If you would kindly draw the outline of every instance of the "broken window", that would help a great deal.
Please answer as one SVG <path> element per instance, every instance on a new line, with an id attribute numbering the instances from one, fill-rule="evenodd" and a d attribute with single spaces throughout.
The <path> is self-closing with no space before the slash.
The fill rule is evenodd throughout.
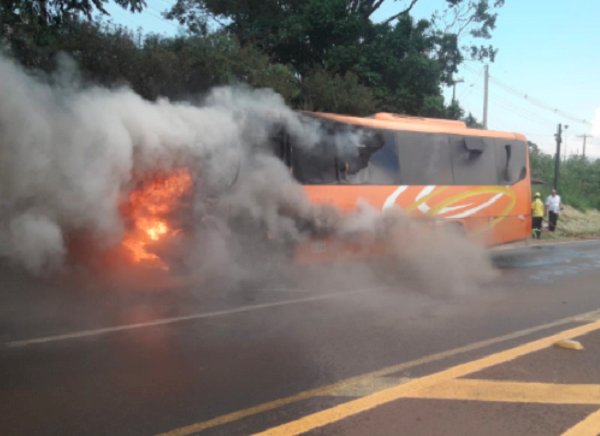
<path id="1" fill-rule="evenodd" d="M 274 151 L 290 168 L 297 180 L 305 184 L 403 185 L 511 185 L 526 177 L 527 146 L 522 141 L 493 138 L 416 132 L 401 132 L 366 128 L 324 120 L 321 124 L 320 142 L 309 148 L 297 146 L 285 135 L 278 135 L 274 145 Z"/>
<path id="2" fill-rule="evenodd" d="M 527 174 L 526 167 L 526 157 L 527 151 L 526 146 L 522 141 L 510 140 L 494 139 L 496 155 L 496 161 L 499 184 L 506 185 L 511 185 L 525 178 Z"/>

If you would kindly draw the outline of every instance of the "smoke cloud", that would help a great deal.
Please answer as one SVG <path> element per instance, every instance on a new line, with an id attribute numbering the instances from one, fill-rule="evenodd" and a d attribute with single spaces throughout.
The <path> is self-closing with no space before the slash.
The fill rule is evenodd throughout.
<path id="1" fill-rule="evenodd" d="M 129 192 L 149 174 L 186 167 L 193 176 L 195 186 L 181 219 L 182 234 L 156 251 L 168 256 L 175 268 L 218 278 L 249 278 L 289 269 L 294 244 L 316 234 L 332 234 L 338 238 L 363 243 L 383 239 L 394 257 L 386 274 L 411 279 L 429 288 L 463 290 L 470 284 L 491 278 L 492 270 L 483 251 L 460 236 L 416 222 L 392 208 L 384 213 L 360 202 L 355 213 L 344 217 L 330 207 L 311 203 L 285 166 L 266 146 L 275 129 L 282 127 L 308 148 L 317 143 L 322 133 L 316 125 L 301 121 L 298 115 L 286 106 L 280 96 L 269 90 L 225 87 L 214 89 L 198 104 L 161 100 L 149 103 L 127 88 L 110 89 L 78 85 L 73 67 L 64 68 L 53 77 L 39 77 L 26 72 L 5 57 L 0 58 L 0 244 L 0 257 L 37 274 L 52 272 L 69 264 L 72 236 L 84 234 L 101 251 L 119 245 L 127 226 L 120 209 Z M 365 267 L 367 280 L 382 280 L 386 275 Z M 340 144 L 352 142 L 353 138 L 337 138 Z"/>

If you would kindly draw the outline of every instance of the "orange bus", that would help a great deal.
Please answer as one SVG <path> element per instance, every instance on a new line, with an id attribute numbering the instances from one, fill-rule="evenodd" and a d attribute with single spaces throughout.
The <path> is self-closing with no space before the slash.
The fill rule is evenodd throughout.
<path id="1" fill-rule="evenodd" d="M 357 202 L 363 201 L 380 210 L 398 206 L 411 216 L 421 217 L 462 228 L 470 236 L 487 245 L 495 245 L 526 239 L 531 235 L 531 192 L 527 140 L 522 134 L 468 128 L 463 121 L 422 118 L 380 113 L 366 118 L 325 113 L 303 113 L 309 122 L 317 123 L 322 140 L 315 146 L 308 148 L 297 145 L 287 136 L 276 151 L 290 168 L 295 178 L 303 184 L 310 199 L 317 203 L 331 204 L 342 211 L 350 211 L 356 208 Z"/>

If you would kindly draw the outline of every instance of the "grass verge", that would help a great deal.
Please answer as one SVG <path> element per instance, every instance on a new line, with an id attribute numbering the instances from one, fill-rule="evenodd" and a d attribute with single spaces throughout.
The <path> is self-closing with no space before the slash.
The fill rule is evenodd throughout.
<path id="1" fill-rule="evenodd" d="M 547 223 L 544 221 L 544 231 L 542 235 L 542 239 L 551 240 L 560 240 L 579 239 L 596 238 L 600 238 L 600 211 L 593 209 L 585 211 L 581 211 L 569 206 L 565 206 L 559 217 L 556 232 L 549 232 L 546 227 Z"/>

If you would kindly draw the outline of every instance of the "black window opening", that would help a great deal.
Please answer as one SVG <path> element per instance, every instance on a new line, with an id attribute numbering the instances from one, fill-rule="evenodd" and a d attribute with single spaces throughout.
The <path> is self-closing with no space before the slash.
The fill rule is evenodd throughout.
<path id="1" fill-rule="evenodd" d="M 499 184 L 510 185 L 524 179 L 527 175 L 527 155 L 528 149 L 525 143 L 518 141 L 511 141 L 495 140 L 496 166 L 497 167 Z"/>
<path id="2" fill-rule="evenodd" d="M 396 151 L 396 140 L 394 132 L 361 128 L 340 124 L 329 123 L 321 131 L 321 141 L 311 147 L 291 146 L 291 160 L 290 167 L 294 176 L 303 184 L 341 184 L 396 185 L 400 183 L 398 157 Z"/>
<path id="3" fill-rule="evenodd" d="M 496 162 L 493 142 L 488 139 L 452 136 L 449 141 L 454 179 L 454 185 L 495 185 L 499 184 L 497 176 Z"/>
<path id="4" fill-rule="evenodd" d="M 526 146 L 522 141 L 492 138 L 369 129 L 337 123 L 328 123 L 323 126 L 320 142 L 309 148 L 297 146 L 287 137 L 274 146 L 274 151 L 290 168 L 295 178 L 303 184 L 382 185 L 511 185 L 526 177 Z"/>

